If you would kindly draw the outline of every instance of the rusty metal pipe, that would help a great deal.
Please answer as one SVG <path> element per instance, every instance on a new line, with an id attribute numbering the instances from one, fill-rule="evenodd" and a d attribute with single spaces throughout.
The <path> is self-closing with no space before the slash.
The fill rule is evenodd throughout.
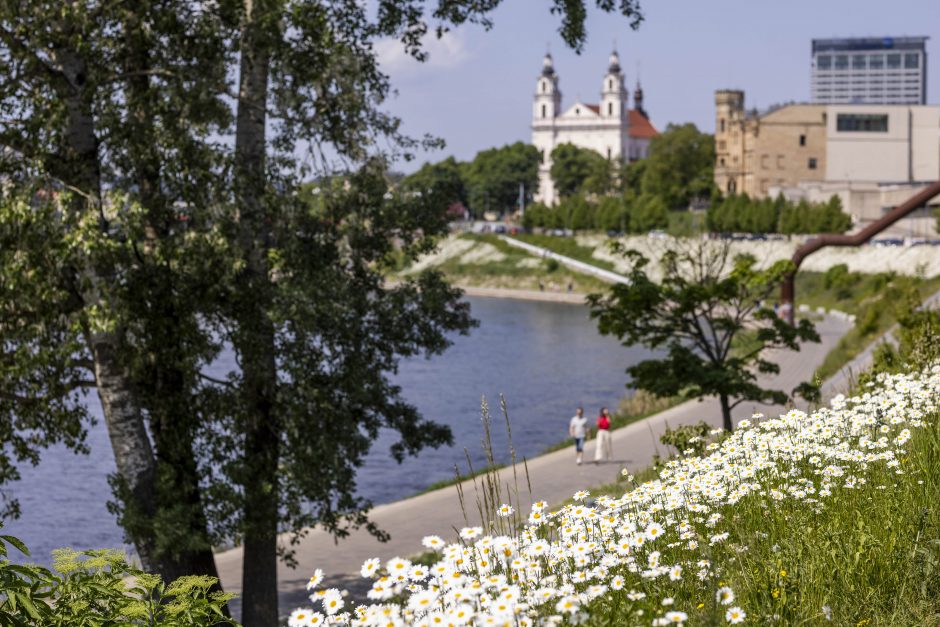
<path id="1" fill-rule="evenodd" d="M 781 300 L 786 308 L 789 323 L 793 325 L 795 314 L 795 275 L 803 261 L 806 257 L 822 248 L 829 246 L 850 247 L 860 246 L 901 219 L 918 209 L 925 206 L 927 202 L 940 194 L 940 181 L 937 181 L 890 211 L 881 218 L 860 231 L 852 235 L 830 234 L 823 234 L 806 242 L 797 249 L 792 257 L 793 269 L 785 278 L 781 288 Z"/>

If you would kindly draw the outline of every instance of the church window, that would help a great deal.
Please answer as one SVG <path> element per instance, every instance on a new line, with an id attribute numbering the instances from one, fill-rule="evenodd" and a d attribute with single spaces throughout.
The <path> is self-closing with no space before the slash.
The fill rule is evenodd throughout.
<path id="1" fill-rule="evenodd" d="M 736 191 L 736 183 L 734 179 L 729 179 L 727 189 L 729 194 L 734 194 Z"/>
<path id="2" fill-rule="evenodd" d="M 578 115 L 580 114 L 580 109 L 578 108 L 575 109 L 575 114 Z"/>
<path id="3" fill-rule="evenodd" d="M 802 133 L 799 137 L 799 145 L 801 146 L 805 146 L 806 144 L 806 135 Z"/>
<path id="4" fill-rule="evenodd" d="M 613 103 L 608 103 L 608 115 L 611 116 L 613 115 Z"/>
<path id="5" fill-rule="evenodd" d="M 610 147 L 607 147 L 607 159 L 610 160 L 611 158 L 612 152 Z"/>
<path id="6" fill-rule="evenodd" d="M 541 106 L 541 117 L 544 118 L 546 117 L 546 106 L 547 105 L 543 104 Z"/>
<path id="7" fill-rule="evenodd" d="M 725 131 L 725 119 L 721 117 L 719 125 L 720 128 L 720 132 L 724 133 Z"/>
<path id="8" fill-rule="evenodd" d="M 611 90 L 613 89 L 613 84 L 612 80 L 609 80 L 608 83 L 608 89 Z"/>

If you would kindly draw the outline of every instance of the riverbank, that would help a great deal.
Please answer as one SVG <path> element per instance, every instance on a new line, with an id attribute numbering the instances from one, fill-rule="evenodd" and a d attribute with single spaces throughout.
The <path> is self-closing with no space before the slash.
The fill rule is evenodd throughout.
<path id="1" fill-rule="evenodd" d="M 378 527 L 392 535 L 388 543 L 380 543 L 364 530 L 354 530 L 337 544 L 332 536 L 321 529 L 310 529 L 296 546 L 297 569 L 290 569 L 280 563 L 278 567 L 281 609 L 284 614 L 306 601 L 306 581 L 315 568 L 322 568 L 329 576 L 328 585 L 355 590 L 354 586 L 362 582 L 357 573 L 362 562 L 371 557 L 389 559 L 395 556 L 410 556 L 421 550 L 421 539 L 427 534 L 452 535 L 453 530 L 475 522 L 476 494 L 473 482 L 465 482 L 461 487 L 465 495 L 469 521 L 465 519 L 457 487 L 453 486 L 377 507 L 368 516 Z M 704 420 L 716 426 L 720 425 L 720 409 L 716 400 L 687 402 L 613 432 L 614 460 L 608 463 L 575 466 L 571 450 L 562 450 L 527 460 L 528 477 L 514 476 L 511 467 L 500 472 L 500 482 L 518 486 L 523 507 L 535 499 L 559 504 L 585 486 L 610 483 L 625 466 L 632 471 L 645 468 L 660 449 L 659 438 L 666 428 Z M 817 326 L 823 342 L 804 346 L 801 352 L 783 352 L 772 357 L 781 367 L 781 375 L 761 379 L 765 384 L 789 390 L 800 381 L 804 372 L 811 372 L 849 327 L 846 321 L 828 316 Z M 241 549 L 233 549 L 216 555 L 216 563 L 225 589 L 236 593 L 241 591 Z M 756 411 L 769 413 L 782 408 L 741 404 L 734 413 L 735 420 L 746 418 Z M 283 536 L 280 542 L 289 547 L 290 536 Z M 586 459 L 592 459 L 593 449 L 589 443 Z M 524 436 L 514 433 L 516 440 Z"/>
<path id="2" fill-rule="evenodd" d="M 586 294 L 574 292 L 544 290 L 537 290 L 506 288 L 483 287 L 468 285 L 461 285 L 456 286 L 464 291 L 466 295 L 475 297 L 496 298 L 575 304 L 586 304 Z"/>

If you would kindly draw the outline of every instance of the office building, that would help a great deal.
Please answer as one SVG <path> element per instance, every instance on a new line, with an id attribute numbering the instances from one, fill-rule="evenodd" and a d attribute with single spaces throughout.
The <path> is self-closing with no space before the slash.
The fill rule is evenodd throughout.
<path id="1" fill-rule="evenodd" d="M 926 105 L 927 89 L 927 69 L 926 37 L 883 37 L 876 38 L 813 39 L 812 44 L 811 96 L 813 103 L 828 104 L 899 104 Z"/>

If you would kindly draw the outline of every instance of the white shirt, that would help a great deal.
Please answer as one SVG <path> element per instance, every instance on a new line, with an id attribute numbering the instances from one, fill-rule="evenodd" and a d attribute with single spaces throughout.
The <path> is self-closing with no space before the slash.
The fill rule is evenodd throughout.
<path id="1" fill-rule="evenodd" d="M 583 416 L 576 416 L 572 417 L 569 426 L 569 431 L 572 435 L 572 437 L 579 438 L 584 438 L 586 433 L 587 419 Z"/>

